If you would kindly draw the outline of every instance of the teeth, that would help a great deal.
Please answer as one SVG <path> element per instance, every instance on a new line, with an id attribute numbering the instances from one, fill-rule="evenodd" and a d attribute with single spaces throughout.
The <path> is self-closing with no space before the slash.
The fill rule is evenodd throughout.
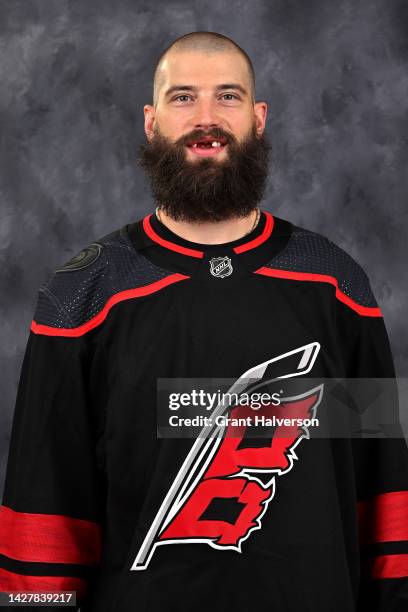
<path id="1" fill-rule="evenodd" d="M 218 141 L 213 141 L 211 144 L 212 147 L 220 147 L 223 145 Z M 191 146 L 194 148 L 197 148 L 198 144 L 199 143 L 195 143 Z"/>

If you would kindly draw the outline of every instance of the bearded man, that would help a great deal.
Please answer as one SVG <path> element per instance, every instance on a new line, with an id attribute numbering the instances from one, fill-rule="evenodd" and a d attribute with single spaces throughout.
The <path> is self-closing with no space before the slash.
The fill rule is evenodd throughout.
<path id="1" fill-rule="evenodd" d="M 408 453 L 403 435 L 381 438 L 329 435 L 339 408 L 328 382 L 335 377 L 393 379 L 395 374 L 386 327 L 366 273 L 352 257 L 327 238 L 275 215 L 263 202 L 268 176 L 270 146 L 265 134 L 267 102 L 256 101 L 254 68 L 246 52 L 228 37 L 212 32 L 192 32 L 177 39 L 162 54 L 155 69 L 153 103 L 144 105 L 146 142 L 140 145 L 139 161 L 150 181 L 156 209 L 87 245 L 80 253 L 56 270 L 40 289 L 19 384 L 0 520 L 0 591 L 73 592 L 82 612 L 218 612 L 233 611 L 338 612 L 406 610 L 408 598 Z M 358 421 L 366 404 L 361 398 L 340 422 Z M 393 399 L 387 395 L 387 424 L 398 414 Z"/>

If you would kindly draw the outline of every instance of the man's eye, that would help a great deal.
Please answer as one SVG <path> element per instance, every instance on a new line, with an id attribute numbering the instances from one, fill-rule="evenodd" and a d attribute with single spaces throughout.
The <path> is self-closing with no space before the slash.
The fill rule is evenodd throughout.
<path id="1" fill-rule="evenodd" d="M 177 96 L 174 98 L 174 101 L 178 100 L 181 98 L 190 98 L 190 96 L 186 94 L 182 94 Z M 229 96 L 231 96 L 236 99 L 240 99 L 235 94 L 227 93 L 225 94 L 223 94 L 222 97 Z"/>

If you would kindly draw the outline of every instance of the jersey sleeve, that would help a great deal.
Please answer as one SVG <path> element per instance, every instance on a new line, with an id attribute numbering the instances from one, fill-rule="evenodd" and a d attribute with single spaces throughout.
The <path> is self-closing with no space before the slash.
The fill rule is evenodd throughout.
<path id="1" fill-rule="evenodd" d="M 67 314 L 50 291 L 40 289 L 33 323 L 30 330 L 22 365 L 13 416 L 4 490 L 0 513 L 0 592 L 54 593 L 64 591 L 76 591 L 77 609 L 90 592 L 93 577 L 101 558 L 105 490 L 102 453 L 98 450 L 101 433 L 100 409 L 92 392 L 92 380 L 98 377 L 95 372 L 95 351 L 92 334 L 75 337 L 60 335 L 60 327 Z M 52 326 L 37 324 L 40 319 L 52 320 Z M 59 610 L 61 605 L 45 608 Z"/>
<path id="2" fill-rule="evenodd" d="M 380 437 L 351 437 L 357 500 L 357 509 L 361 570 L 358 611 L 387 612 L 402 612 L 408 610 L 408 447 L 399 418 L 398 391 L 392 354 L 388 335 L 383 316 L 372 292 L 369 280 L 360 268 L 361 282 L 357 304 L 338 302 L 337 320 L 346 371 L 348 378 L 383 379 L 386 398 L 382 415 L 386 417 L 384 435 Z"/>

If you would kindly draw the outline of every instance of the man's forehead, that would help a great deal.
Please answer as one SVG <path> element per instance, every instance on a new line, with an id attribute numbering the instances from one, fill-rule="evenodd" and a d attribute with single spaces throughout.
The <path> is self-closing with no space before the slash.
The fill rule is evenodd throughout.
<path id="1" fill-rule="evenodd" d="M 161 67 L 161 79 L 162 83 L 166 88 L 175 84 L 179 84 L 203 86 L 211 86 L 218 83 L 240 83 L 242 86 L 247 87 L 246 76 L 246 66 L 244 61 L 238 53 L 230 52 L 205 53 L 197 51 L 190 51 L 188 52 L 174 52 L 168 55 L 164 60 Z"/>

